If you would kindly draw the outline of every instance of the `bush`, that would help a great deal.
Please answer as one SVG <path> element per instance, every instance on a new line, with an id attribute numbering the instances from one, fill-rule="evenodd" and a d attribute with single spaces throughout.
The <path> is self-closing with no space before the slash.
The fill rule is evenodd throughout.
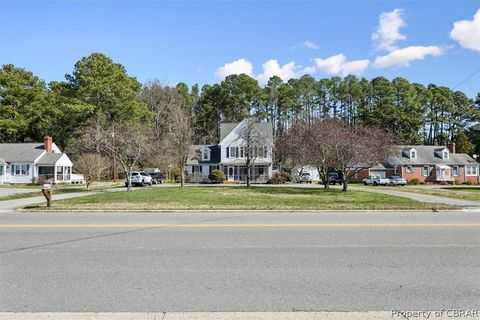
<path id="1" fill-rule="evenodd" d="M 280 173 L 277 172 L 273 174 L 273 175 L 267 182 L 267 184 L 283 184 L 290 180 L 290 176 L 289 174 L 284 172 Z"/>
<path id="2" fill-rule="evenodd" d="M 423 182 L 418 183 L 421 185 L 426 185 L 426 183 L 422 181 Z"/>
<path id="3" fill-rule="evenodd" d="M 409 186 L 410 185 L 417 185 L 421 182 L 417 179 L 415 178 L 408 181 Z"/>
<path id="4" fill-rule="evenodd" d="M 472 185 L 472 182 L 468 181 L 466 181 L 461 184 L 465 185 Z"/>
<path id="5" fill-rule="evenodd" d="M 210 174 L 208 175 L 208 179 L 212 180 L 213 181 L 223 182 L 225 179 L 225 175 L 223 171 L 216 169 L 217 170 L 212 170 Z"/>

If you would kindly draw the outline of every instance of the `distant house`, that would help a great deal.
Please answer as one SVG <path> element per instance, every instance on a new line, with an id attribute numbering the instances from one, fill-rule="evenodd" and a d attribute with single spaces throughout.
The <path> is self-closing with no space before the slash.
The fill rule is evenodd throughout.
<path id="1" fill-rule="evenodd" d="M 259 144 L 255 146 L 256 154 L 251 171 L 248 173 L 245 166 L 246 159 L 245 148 L 245 141 L 242 136 L 247 124 L 245 120 L 239 123 L 225 123 L 220 125 L 220 142 L 217 144 L 195 145 L 191 145 L 186 169 L 189 175 L 193 175 L 202 176 L 206 178 L 211 171 L 217 169 L 224 172 L 227 181 L 245 182 L 247 174 L 251 175 L 250 176 L 252 182 L 264 182 L 272 176 L 272 161 L 273 133 L 271 123 L 255 123 L 256 128 L 255 132 L 262 136 Z"/>
<path id="2" fill-rule="evenodd" d="M 390 156 L 387 162 L 367 169 L 362 170 L 355 176 L 356 180 L 361 180 L 371 175 L 377 175 L 383 177 L 394 175 L 400 176 L 408 180 L 417 179 L 421 182 L 430 183 L 446 182 L 453 183 L 462 183 L 467 182 L 479 184 L 479 163 L 467 154 L 459 153 L 455 153 L 455 145 L 453 142 L 450 148 L 443 146 L 409 145 L 405 145 L 397 146 L 397 151 L 395 155 Z"/>
<path id="3" fill-rule="evenodd" d="M 0 143 L 0 184 L 11 183 L 32 183 L 44 180 L 52 181 L 54 183 L 71 183 L 72 163 L 66 154 L 64 153 L 53 143 L 52 138 L 47 136 L 42 143 Z"/>

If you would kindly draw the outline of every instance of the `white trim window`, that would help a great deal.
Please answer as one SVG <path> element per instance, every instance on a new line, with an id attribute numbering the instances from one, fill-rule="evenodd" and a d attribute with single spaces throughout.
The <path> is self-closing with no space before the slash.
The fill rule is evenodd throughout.
<path id="1" fill-rule="evenodd" d="M 474 165 L 467 165 L 465 168 L 466 176 L 477 176 L 478 174 L 478 166 Z"/>
<path id="2" fill-rule="evenodd" d="M 413 147 L 410 151 L 410 158 L 412 159 L 416 159 L 417 157 L 417 153 L 416 149 L 413 149 Z"/>
<path id="3" fill-rule="evenodd" d="M 449 157 L 449 152 L 446 150 L 444 150 L 442 154 L 443 154 L 443 159 L 448 159 Z"/>
<path id="4" fill-rule="evenodd" d="M 424 165 L 422 168 L 422 176 L 430 176 L 430 166 L 428 165 Z"/>
<path id="5" fill-rule="evenodd" d="M 394 166 L 394 175 L 398 175 L 398 166 Z"/>
<path id="6" fill-rule="evenodd" d="M 412 173 L 414 172 L 414 168 L 413 165 L 407 165 L 406 168 L 406 172 L 408 173 Z"/>
<path id="7" fill-rule="evenodd" d="M 452 165 L 452 176 L 459 176 L 459 167 L 458 165 L 454 165 L 453 167 Z"/>
<path id="8" fill-rule="evenodd" d="M 230 147 L 230 158 L 236 158 L 238 153 L 238 147 Z"/>
<path id="9" fill-rule="evenodd" d="M 21 176 L 21 175 L 25 176 L 30 174 L 30 165 L 28 164 L 12 164 L 11 167 L 11 174 L 15 176 Z"/>
<path id="10" fill-rule="evenodd" d="M 208 148 L 204 148 L 202 152 L 202 160 L 205 161 L 209 161 L 210 159 L 210 150 Z"/>

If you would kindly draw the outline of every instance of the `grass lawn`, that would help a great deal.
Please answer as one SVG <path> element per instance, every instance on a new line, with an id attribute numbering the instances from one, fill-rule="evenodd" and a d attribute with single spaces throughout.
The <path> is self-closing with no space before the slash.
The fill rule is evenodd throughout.
<path id="1" fill-rule="evenodd" d="M 161 187 L 155 188 L 138 189 L 133 192 L 104 192 L 99 194 L 60 201 L 54 201 L 52 209 L 67 210 L 199 210 L 322 210 L 380 209 L 447 209 L 456 207 L 436 204 L 426 204 L 400 197 L 357 191 L 342 192 L 338 189 L 325 190 L 321 189 L 286 187 L 279 188 L 271 187 L 254 187 L 250 188 L 242 187 Z M 28 208 L 44 208 L 43 206 Z"/>
<path id="2" fill-rule="evenodd" d="M 386 187 L 393 190 L 424 194 L 429 195 L 440 196 L 450 198 L 466 200 L 473 201 L 480 201 L 480 187 L 447 187 L 437 188 L 436 189 L 417 187 L 410 187 L 406 188 L 396 187 Z"/>

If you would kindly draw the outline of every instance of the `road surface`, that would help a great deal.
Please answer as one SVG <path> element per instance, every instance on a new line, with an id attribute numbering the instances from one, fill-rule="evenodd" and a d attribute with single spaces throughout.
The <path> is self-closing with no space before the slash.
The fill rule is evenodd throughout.
<path id="1" fill-rule="evenodd" d="M 408 212 L 368 213 L 356 212 L 312 213 L 0 213 L 0 311 L 46 312 L 134 312 L 211 311 L 353 311 L 436 310 L 448 308 L 480 309 L 480 212 L 418 213 Z"/>

